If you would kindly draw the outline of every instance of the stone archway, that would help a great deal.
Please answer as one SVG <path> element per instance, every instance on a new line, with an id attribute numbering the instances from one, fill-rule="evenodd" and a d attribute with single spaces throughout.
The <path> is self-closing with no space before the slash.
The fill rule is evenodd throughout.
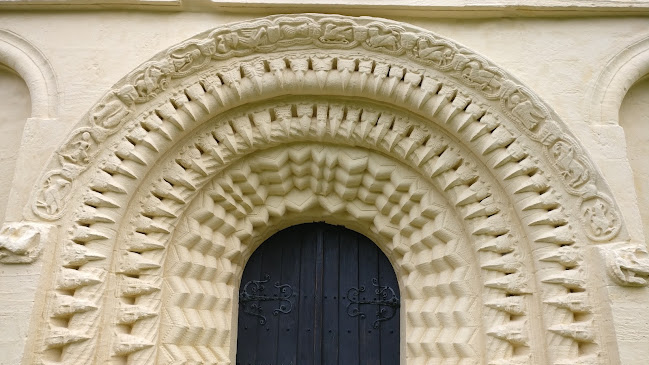
<path id="1" fill-rule="evenodd" d="M 608 363 L 617 361 L 606 337 L 611 325 L 601 319 L 609 309 L 595 297 L 597 265 L 589 264 L 588 244 L 614 244 L 623 248 L 611 259 L 614 278 L 627 285 L 645 285 L 646 273 L 634 255 L 637 248 L 626 243 L 626 231 L 608 189 L 579 145 L 554 114 L 525 87 L 481 57 L 441 37 L 407 25 L 366 18 L 310 15 L 269 18 L 217 28 L 163 52 L 129 75 L 98 103 L 55 155 L 32 201 L 35 218 L 57 221 L 66 233 L 58 241 L 57 273 L 48 285 L 52 292 L 43 315 L 50 329 L 32 343 L 37 359 L 57 363 L 173 363 L 180 362 L 227 363 L 233 361 L 237 279 L 248 256 L 264 238 L 288 224 L 324 219 L 359 231 L 376 241 L 394 265 L 403 292 L 402 364 L 449 360 L 474 363 Z"/>

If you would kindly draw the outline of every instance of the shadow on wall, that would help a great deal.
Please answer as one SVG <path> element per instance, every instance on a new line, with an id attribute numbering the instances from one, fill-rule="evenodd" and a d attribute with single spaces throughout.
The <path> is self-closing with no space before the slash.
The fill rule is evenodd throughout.
<path id="1" fill-rule="evenodd" d="M 24 80 L 12 69 L 0 63 L 0 172 L 0 216 L 0 222 L 4 222 L 6 207 L 12 184 L 23 131 L 27 118 L 29 118 L 31 113 L 31 103 L 29 90 Z"/>
<path id="2" fill-rule="evenodd" d="M 649 234 L 649 116 L 649 75 L 646 75 L 632 86 L 624 98 L 620 108 L 619 117 L 619 122 L 625 132 L 628 156 L 633 172 L 636 191 L 645 234 Z"/>

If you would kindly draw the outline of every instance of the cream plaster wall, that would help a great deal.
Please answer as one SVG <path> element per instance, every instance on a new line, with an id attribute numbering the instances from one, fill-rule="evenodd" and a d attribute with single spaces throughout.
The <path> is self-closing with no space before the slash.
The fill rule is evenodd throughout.
<path id="1" fill-rule="evenodd" d="M 647 201 L 649 174 L 646 161 L 639 158 L 642 147 L 647 157 L 646 144 L 641 143 L 646 136 L 648 119 L 647 104 L 641 101 L 649 96 L 649 84 L 646 80 L 633 88 L 624 103 L 621 115 L 622 126 L 593 123 L 588 117 L 591 105 L 587 97 L 597 85 L 598 77 L 613 56 L 631 43 L 649 36 L 649 19 L 641 17 L 627 17 L 595 18 L 551 18 L 461 19 L 393 18 L 422 27 L 454 40 L 483 55 L 518 78 L 554 109 L 583 144 L 606 179 L 622 211 L 632 240 L 644 243 L 643 218 L 646 228 L 649 215 Z M 20 35 L 42 52 L 52 66 L 59 86 L 59 114 L 56 120 L 42 119 L 28 121 L 14 181 L 11 185 L 4 174 L 0 178 L 0 221 L 3 217 L 4 191 L 14 187 L 6 211 L 5 221 L 17 221 L 23 219 L 31 189 L 50 156 L 88 109 L 122 77 L 155 54 L 198 33 L 226 23 L 264 16 L 269 14 L 194 13 L 101 12 L 80 11 L 76 12 L 0 12 L 0 28 Z M 27 325 L 40 276 L 40 264 L 35 266 L 0 266 L 0 329 L 16 329 L 0 341 L 0 364 L 17 364 L 22 355 Z M 14 96 L 25 95 L 25 86 L 4 86 L 19 82 L 4 72 L 0 77 L 0 102 L 6 102 L 5 93 Z M 632 348 L 638 344 L 648 347 L 649 339 L 642 337 L 628 343 L 623 358 L 635 364 Z M 634 303 L 627 308 L 629 313 L 649 304 L 646 292 L 634 292 Z M 14 120 L 25 120 L 29 105 L 10 108 Z M 13 137 L 8 144 L 1 129 L 0 147 L 15 151 L 19 143 Z M 3 162 L 0 149 L 0 171 L 12 171 L 14 162 Z M 645 193 L 640 198 L 636 197 L 636 188 Z M 624 149 L 625 132 L 629 150 Z M 40 263 L 47 264 L 50 258 L 46 257 Z M 21 128 L 11 130 L 14 136 Z M 628 295 L 623 290 L 617 297 Z M 630 165 L 626 156 L 632 156 Z M 7 92 L 16 88 L 20 92 Z"/>

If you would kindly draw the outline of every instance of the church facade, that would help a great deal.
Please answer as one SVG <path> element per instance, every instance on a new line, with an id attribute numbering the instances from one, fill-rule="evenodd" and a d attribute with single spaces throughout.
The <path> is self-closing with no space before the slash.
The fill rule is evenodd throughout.
<path id="1" fill-rule="evenodd" d="M 0 1 L 1 178 L 0 194 L 0 364 L 119 364 L 350 363 L 382 363 L 421 364 L 643 364 L 649 355 L 649 261 L 645 235 L 649 226 L 649 82 L 649 3 L 613 1 L 525 5 L 503 0 L 491 5 L 447 2 L 390 4 L 386 3 L 177 1 L 96 2 Z"/>

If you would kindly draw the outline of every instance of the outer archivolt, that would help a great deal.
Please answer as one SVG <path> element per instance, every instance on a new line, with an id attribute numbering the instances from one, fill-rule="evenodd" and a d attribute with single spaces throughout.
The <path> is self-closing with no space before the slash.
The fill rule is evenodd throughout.
<path id="1" fill-rule="evenodd" d="M 251 55 L 290 49 L 327 49 L 326 53 L 313 53 L 307 58 L 300 53 L 278 58 L 270 57 L 232 64 L 204 79 L 203 90 L 211 89 L 220 100 L 218 107 L 226 109 L 245 101 L 268 97 L 280 90 L 303 93 L 305 75 L 311 71 L 315 74 L 320 91 L 337 89 L 348 95 L 375 93 L 382 99 L 411 104 L 414 111 L 425 105 L 428 98 L 421 91 L 445 93 L 461 107 L 472 109 L 478 118 L 486 113 L 479 100 L 492 100 L 521 133 L 538 142 L 550 161 L 550 167 L 569 193 L 581 199 L 582 213 L 591 222 L 585 226 L 590 238 L 597 241 L 607 241 L 619 233 L 621 225 L 620 216 L 597 173 L 583 153 L 582 149 L 544 105 L 528 90 L 483 58 L 434 34 L 401 24 L 344 17 L 271 17 L 250 23 L 241 23 L 207 32 L 168 50 L 129 75 L 91 111 L 87 118 L 92 127 L 90 131 L 80 129 L 73 134 L 59 152 L 59 164 L 66 167 L 48 174 L 39 193 L 33 200 L 35 213 L 45 219 L 56 219 L 64 213 L 63 205 L 57 203 L 54 210 L 47 201 L 66 202 L 62 189 L 64 182 L 74 180 L 89 162 L 66 159 L 68 155 L 76 156 L 91 153 L 95 143 L 101 143 L 142 107 L 159 98 L 172 84 L 200 73 L 216 61 L 231 60 Z M 380 79 L 380 85 L 374 82 L 374 89 L 354 90 L 359 85 L 349 84 L 355 73 Z M 167 99 L 180 108 L 186 99 L 200 98 L 202 91 L 194 87 L 187 87 L 183 94 Z M 465 89 L 460 92 L 453 85 L 435 80 L 433 72 L 458 81 Z M 174 108 L 155 108 L 162 119 L 174 113 Z M 401 57 L 384 63 L 375 61 L 379 55 Z M 364 50 L 335 57 L 333 50 Z M 296 80 L 287 85 L 286 71 L 292 72 Z M 92 136 L 93 142 L 85 138 L 89 132 Z M 171 88 L 178 90 L 177 84 Z"/>

